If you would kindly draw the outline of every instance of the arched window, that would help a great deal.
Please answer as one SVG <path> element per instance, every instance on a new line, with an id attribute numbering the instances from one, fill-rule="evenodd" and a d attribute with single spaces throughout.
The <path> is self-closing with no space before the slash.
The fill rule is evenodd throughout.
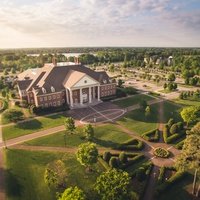
<path id="1" fill-rule="evenodd" d="M 42 88 L 42 92 L 45 93 L 46 93 L 46 90 L 43 86 Z"/>
<path id="2" fill-rule="evenodd" d="M 51 88 L 51 92 L 55 92 L 55 89 L 52 85 Z"/>

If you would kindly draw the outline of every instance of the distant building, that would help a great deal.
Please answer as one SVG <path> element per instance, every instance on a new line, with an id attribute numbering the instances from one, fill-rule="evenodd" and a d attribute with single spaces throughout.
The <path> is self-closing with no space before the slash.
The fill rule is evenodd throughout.
<path id="1" fill-rule="evenodd" d="M 106 72 L 97 72 L 90 69 L 78 63 L 67 62 L 61 63 L 56 63 L 54 60 L 53 63 L 46 64 L 41 68 L 29 69 L 25 71 L 18 75 L 17 83 L 20 97 L 27 100 L 29 104 L 34 105 L 37 107 L 43 107 L 60 106 L 64 104 L 68 104 L 72 108 L 77 108 L 87 106 L 91 104 L 96 104 L 101 102 L 101 98 L 109 96 L 115 95 L 116 91 L 116 83 L 112 82 Z"/>

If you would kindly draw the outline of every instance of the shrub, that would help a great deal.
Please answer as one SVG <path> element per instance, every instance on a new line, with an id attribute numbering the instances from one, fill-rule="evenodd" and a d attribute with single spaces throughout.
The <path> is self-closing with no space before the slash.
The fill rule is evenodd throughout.
<path id="1" fill-rule="evenodd" d="M 118 168 L 119 165 L 118 158 L 114 157 L 110 157 L 112 158 L 109 160 L 109 166 L 111 166 L 113 168 Z"/>
<path id="2" fill-rule="evenodd" d="M 159 147 L 155 149 L 154 150 L 154 155 L 158 157 L 164 158 L 168 158 L 170 154 L 168 150 L 167 150 L 163 148 Z"/>
<path id="3" fill-rule="evenodd" d="M 171 127 L 171 126 L 175 123 L 173 118 L 170 118 L 167 124 L 169 127 L 170 129 Z"/>
<path id="4" fill-rule="evenodd" d="M 166 125 L 165 125 L 163 129 L 163 138 L 165 143 L 168 143 L 167 140 L 169 133 L 169 128 L 168 127 L 170 126 Z"/>
<path id="5" fill-rule="evenodd" d="M 119 155 L 119 161 L 122 163 L 126 163 L 127 161 L 127 155 L 123 152 L 122 151 Z"/>
<path id="6" fill-rule="evenodd" d="M 140 167 L 136 172 L 136 177 L 138 181 L 143 181 L 146 177 L 146 173 L 145 172 L 146 170 L 142 167 Z"/>
<path id="7" fill-rule="evenodd" d="M 10 110 L 6 110 L 3 114 L 3 117 L 10 122 L 16 122 L 23 119 L 24 115 L 22 111 L 15 109 L 8 109 Z"/>
<path id="8" fill-rule="evenodd" d="M 110 170 L 111 169 L 109 165 L 105 160 L 100 157 L 98 157 L 98 160 L 101 165 L 107 170 Z"/>
<path id="9" fill-rule="evenodd" d="M 185 177 L 187 173 L 182 171 L 178 171 L 177 173 L 176 171 L 176 174 L 167 180 L 163 183 L 157 186 L 155 194 L 157 196 L 161 193 L 162 193 L 167 190 L 178 181 L 184 177 Z"/>
<path id="10" fill-rule="evenodd" d="M 0 106 L 0 113 L 7 109 L 8 107 L 8 102 L 6 100 L 2 99 L 0 99 L 1 103 L 0 101 L 1 108 Z"/>
<path id="11" fill-rule="evenodd" d="M 178 130 L 180 131 L 184 129 L 184 125 L 183 122 L 178 122 L 177 125 Z"/>
<path id="12" fill-rule="evenodd" d="M 36 114 L 36 115 L 40 115 L 48 113 L 58 112 L 65 111 L 69 110 L 68 106 L 65 104 L 64 105 L 53 107 L 39 107 L 31 106 L 30 108 L 30 112 Z"/>
<path id="13" fill-rule="evenodd" d="M 111 153 L 106 151 L 105 153 L 104 151 L 103 158 L 106 162 L 110 162 L 109 161 L 111 157 Z"/>
<path id="14" fill-rule="evenodd" d="M 125 87 L 123 91 L 127 94 L 130 95 L 137 94 L 137 90 L 135 88 L 131 87 L 126 87 L 126 89 Z"/>
<path id="15" fill-rule="evenodd" d="M 155 130 L 152 130 L 143 134 L 142 135 L 143 138 L 147 140 L 152 142 L 156 142 L 159 141 L 159 130 L 157 129 L 153 129 Z"/>
<path id="16" fill-rule="evenodd" d="M 173 134 L 177 133 L 178 129 L 178 128 L 177 124 L 173 124 L 170 128 L 170 133 Z"/>
<path id="17" fill-rule="evenodd" d="M 183 140 L 179 142 L 174 146 L 178 149 L 181 150 L 184 144 L 184 140 Z"/>
<path id="18" fill-rule="evenodd" d="M 124 97 L 128 96 L 127 95 L 126 92 L 121 89 L 122 88 L 117 88 L 116 90 L 116 94 L 117 98 Z"/>
<path id="19" fill-rule="evenodd" d="M 143 142 L 137 139 L 131 139 L 123 143 L 118 145 L 118 147 L 116 147 L 116 149 L 121 150 L 141 150 L 143 147 Z"/>

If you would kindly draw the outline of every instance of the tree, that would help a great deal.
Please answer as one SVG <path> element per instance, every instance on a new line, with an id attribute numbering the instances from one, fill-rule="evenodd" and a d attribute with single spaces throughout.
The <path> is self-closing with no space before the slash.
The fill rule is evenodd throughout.
<path id="1" fill-rule="evenodd" d="M 145 110 L 145 115 L 146 117 L 150 116 L 151 112 L 150 106 L 147 106 Z"/>
<path id="2" fill-rule="evenodd" d="M 168 79 L 168 81 L 175 81 L 176 77 L 174 73 L 170 73 L 172 74 L 169 74 Z"/>
<path id="3" fill-rule="evenodd" d="M 176 167 L 180 170 L 184 170 L 188 169 L 195 170 L 194 178 L 193 183 L 193 189 L 192 193 L 195 194 L 196 182 L 198 172 L 200 168 L 200 157 L 199 153 L 200 149 L 200 136 L 197 134 L 190 134 L 189 136 L 188 134 L 184 142 L 183 148 L 181 154 L 177 157 L 176 162 Z M 199 195 L 199 191 L 200 187 L 199 185 L 196 195 L 197 196 Z"/>
<path id="4" fill-rule="evenodd" d="M 118 79 L 118 87 L 122 87 L 122 86 L 124 82 L 122 79 Z"/>
<path id="5" fill-rule="evenodd" d="M 76 154 L 77 159 L 81 164 L 82 165 L 88 168 L 89 169 L 90 169 L 92 165 L 96 163 L 98 159 L 98 151 L 95 144 L 93 143 L 87 142 L 89 143 L 86 143 L 79 145 L 78 150 Z"/>
<path id="6" fill-rule="evenodd" d="M 198 122 L 191 130 L 192 133 L 200 136 L 200 122 Z"/>
<path id="7" fill-rule="evenodd" d="M 9 109 L 7 110 L 3 113 L 3 117 L 9 121 L 10 122 L 15 122 L 21 120 L 22 120 L 24 115 L 22 111 L 15 109 Z"/>
<path id="8" fill-rule="evenodd" d="M 164 90 L 166 90 L 168 86 L 167 83 L 166 84 L 165 82 L 163 86 Z"/>
<path id="9" fill-rule="evenodd" d="M 94 130 L 92 125 L 91 124 L 87 124 L 87 126 L 86 124 L 83 130 L 84 133 L 87 139 L 92 139 L 94 136 Z"/>
<path id="10" fill-rule="evenodd" d="M 44 176 L 44 180 L 46 184 L 50 187 L 59 188 L 60 186 L 64 187 L 66 182 L 67 174 L 66 168 L 64 162 L 61 160 L 57 160 L 48 164 L 45 170 Z"/>
<path id="11" fill-rule="evenodd" d="M 97 179 L 95 185 L 95 189 L 100 196 L 102 200 L 108 200 L 106 199 L 113 200 L 119 200 L 126 199 L 126 197 L 128 193 L 128 186 L 130 183 L 130 178 L 127 172 L 120 170 L 112 169 L 101 174 Z"/>
<path id="12" fill-rule="evenodd" d="M 75 187 L 71 187 L 66 189 L 61 195 L 58 200 L 85 200 L 86 198 L 86 197 L 83 191 L 76 186 Z"/>
<path id="13" fill-rule="evenodd" d="M 144 109 L 148 106 L 146 101 L 145 100 L 141 100 L 139 104 L 141 109 Z"/>
<path id="14" fill-rule="evenodd" d="M 7 96 L 7 92 L 5 90 L 1 90 L 3 91 L 1 92 L 3 97 L 5 98 Z"/>
<path id="15" fill-rule="evenodd" d="M 186 107 L 182 109 L 181 114 L 181 118 L 182 116 L 183 121 L 187 123 L 188 126 L 190 124 L 188 123 L 194 122 L 196 119 L 197 118 L 196 113 L 198 109 L 198 108 L 194 106 L 189 106 L 191 107 Z"/>
<path id="16" fill-rule="evenodd" d="M 73 134 L 74 131 L 76 127 L 75 128 L 75 123 L 73 118 L 71 117 L 67 117 L 65 120 L 65 127 L 68 133 L 69 132 L 71 134 Z"/>

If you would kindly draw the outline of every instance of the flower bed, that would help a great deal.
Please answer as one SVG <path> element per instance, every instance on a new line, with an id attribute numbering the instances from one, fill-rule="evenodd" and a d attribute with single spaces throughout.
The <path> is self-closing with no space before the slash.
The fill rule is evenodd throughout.
<path id="1" fill-rule="evenodd" d="M 154 155 L 158 157 L 164 158 L 168 158 L 170 154 L 168 150 L 164 149 L 164 148 L 159 147 L 154 150 Z"/>

